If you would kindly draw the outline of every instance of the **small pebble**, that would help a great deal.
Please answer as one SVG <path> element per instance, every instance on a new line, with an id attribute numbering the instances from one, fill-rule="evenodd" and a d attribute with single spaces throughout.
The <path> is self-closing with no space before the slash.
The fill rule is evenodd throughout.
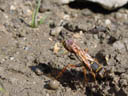
<path id="1" fill-rule="evenodd" d="M 55 90 L 58 89 L 58 88 L 60 84 L 57 80 L 51 80 L 48 85 L 49 85 L 50 88 Z"/>
<path id="2" fill-rule="evenodd" d="M 96 92 L 96 88 L 92 88 L 91 90 L 92 92 Z"/>
<path id="3" fill-rule="evenodd" d="M 53 5 L 51 1 L 49 0 L 41 0 L 41 5 L 39 9 L 39 12 L 44 13 L 42 12 L 49 11 L 53 8 Z"/>
<path id="4" fill-rule="evenodd" d="M 36 67 L 35 72 L 38 76 L 43 75 L 43 73 L 38 67 L 37 69 Z"/>
<path id="5" fill-rule="evenodd" d="M 115 17 L 117 20 L 124 21 L 128 19 L 128 18 L 127 14 L 117 13 L 116 12 Z"/>
<path id="6" fill-rule="evenodd" d="M 24 6 L 22 13 L 23 11 L 24 16 L 31 16 L 32 15 L 32 11 L 26 7 L 26 9 Z"/>
<path id="7" fill-rule="evenodd" d="M 13 5 L 11 5 L 10 8 L 10 10 L 16 10 L 16 7 Z"/>
<path id="8" fill-rule="evenodd" d="M 121 79 L 126 79 L 128 82 L 128 75 L 126 73 L 122 73 L 121 75 Z"/>
<path id="9" fill-rule="evenodd" d="M 63 19 L 66 20 L 70 20 L 70 16 L 68 15 L 64 15 Z"/>
<path id="10" fill-rule="evenodd" d="M 113 79 L 114 83 L 118 84 L 119 81 L 119 77 L 116 76 L 115 75 Z"/>
<path id="11" fill-rule="evenodd" d="M 79 38 L 81 37 L 80 33 L 76 33 L 72 35 L 74 36 L 72 37 Z"/>
<path id="12" fill-rule="evenodd" d="M 111 20 L 107 19 L 105 21 L 106 26 L 107 25 L 111 25 Z"/>
<path id="13" fill-rule="evenodd" d="M 51 29 L 50 35 L 53 36 L 58 36 L 60 33 L 62 29 L 62 27 L 58 27 L 54 28 L 52 31 Z"/>
<path id="14" fill-rule="evenodd" d="M 14 60 L 14 57 L 10 56 L 12 57 L 9 57 L 10 60 Z"/>
<path id="15" fill-rule="evenodd" d="M 74 1 L 72 0 L 60 0 L 60 3 L 63 4 L 67 4 L 71 1 Z"/>
<path id="16" fill-rule="evenodd" d="M 125 49 L 125 47 L 123 43 L 124 42 L 118 41 L 116 41 L 113 45 L 114 48 L 120 50 Z"/>
<path id="17" fill-rule="evenodd" d="M 127 84 L 128 84 L 126 79 L 121 79 L 120 82 L 121 86 L 127 86 Z"/>
<path id="18" fill-rule="evenodd" d="M 25 50 L 29 50 L 29 47 L 25 46 L 24 49 Z"/>
<path id="19" fill-rule="evenodd" d="M 56 42 L 54 46 L 53 52 L 55 53 L 59 53 L 58 52 L 60 49 L 60 43 L 58 42 Z"/>
<path id="20" fill-rule="evenodd" d="M 46 96 L 50 96 L 47 92 Z"/>

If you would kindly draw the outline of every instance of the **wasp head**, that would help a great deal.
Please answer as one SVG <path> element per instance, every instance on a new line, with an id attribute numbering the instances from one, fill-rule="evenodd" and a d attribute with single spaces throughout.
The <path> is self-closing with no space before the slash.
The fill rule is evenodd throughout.
<path id="1" fill-rule="evenodd" d="M 73 40 L 70 39 L 68 40 L 63 41 L 63 44 L 66 49 L 71 52 L 72 50 L 73 52 L 72 48 Z"/>

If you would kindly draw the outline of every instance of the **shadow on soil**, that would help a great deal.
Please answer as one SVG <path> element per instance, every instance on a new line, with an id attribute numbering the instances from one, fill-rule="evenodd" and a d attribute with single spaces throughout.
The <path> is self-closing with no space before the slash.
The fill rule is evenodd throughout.
<path id="1" fill-rule="evenodd" d="M 71 69 L 71 71 L 67 70 L 63 73 L 63 74 L 58 80 L 62 85 L 62 86 L 66 87 L 70 87 L 72 90 L 76 90 L 76 86 L 75 88 L 76 84 L 80 85 L 79 84 L 83 79 L 84 75 L 83 77 L 83 72 L 79 72 L 74 69 L 75 70 Z M 52 68 L 52 66 L 50 64 L 40 63 L 36 66 L 30 66 L 31 70 L 37 74 L 38 75 L 36 71 L 37 69 L 41 71 L 43 73 L 40 75 L 45 75 L 53 79 L 54 78 L 55 79 L 58 74 L 58 73 L 62 71 L 62 69 Z"/>
<path id="2" fill-rule="evenodd" d="M 118 11 L 120 8 L 124 8 L 128 9 L 128 4 L 125 5 L 116 9 L 110 11 L 103 8 L 100 4 L 96 3 L 94 3 L 87 1 L 80 2 L 76 1 L 69 3 L 69 7 L 73 8 L 74 9 L 80 9 L 81 10 L 86 8 L 90 10 L 95 13 L 107 14 L 111 14 L 110 13 Z"/>
<path id="3" fill-rule="evenodd" d="M 66 87 L 70 87 L 72 90 L 76 90 L 77 89 L 76 86 L 79 87 L 85 87 L 87 86 L 86 82 L 84 78 L 84 75 L 82 71 L 78 71 L 74 69 L 69 70 L 71 71 L 67 70 L 63 73 L 63 74 L 58 80 L 62 85 L 62 86 Z M 38 65 L 34 66 L 30 66 L 31 70 L 37 74 L 38 76 L 43 75 L 44 75 L 52 79 L 54 78 L 55 79 L 58 74 L 58 73 L 62 71 L 62 69 L 52 68 L 51 64 L 49 62 L 48 64 L 44 63 L 39 63 Z M 88 73 L 87 74 L 88 83 L 89 82 L 91 83 L 94 82 L 94 80 L 92 76 Z M 103 79 L 99 78 L 95 78 L 97 79 L 99 83 L 103 81 L 104 80 L 106 80 L 106 78 Z M 36 71 L 37 69 L 41 71 L 39 72 L 42 72 L 42 74 L 38 74 Z"/>

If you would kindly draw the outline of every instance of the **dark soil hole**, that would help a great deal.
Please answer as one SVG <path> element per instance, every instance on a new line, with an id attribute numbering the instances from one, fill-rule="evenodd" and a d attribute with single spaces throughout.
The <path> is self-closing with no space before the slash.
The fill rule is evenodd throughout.
<path id="1" fill-rule="evenodd" d="M 128 9 L 128 3 L 123 6 L 123 7 L 127 9 Z"/>
<path id="2" fill-rule="evenodd" d="M 41 62 L 38 67 L 39 69 L 43 71 L 43 72 L 47 74 L 51 72 L 51 70 L 49 66 L 45 64 L 41 64 Z"/>
<path id="3" fill-rule="evenodd" d="M 83 83 L 82 80 L 83 82 L 84 78 L 83 72 L 77 71 L 75 69 L 71 69 L 71 71 L 67 70 L 63 73 L 63 74 L 59 79 L 59 80 L 64 87 L 69 87 L 73 90 L 77 90 L 77 88 L 75 87 L 80 86 L 81 83 Z M 68 79 L 67 80 L 67 78 L 68 78 Z"/>
<path id="4" fill-rule="evenodd" d="M 112 44 L 118 40 L 116 38 L 111 36 L 108 41 L 108 44 Z"/>
<path id="5" fill-rule="evenodd" d="M 98 62 L 102 64 L 107 65 L 107 63 L 105 59 L 105 55 L 101 52 L 98 52 L 95 57 L 96 57 L 97 60 L 98 58 Z"/>
<path id="6" fill-rule="evenodd" d="M 88 33 L 95 34 L 99 34 L 97 33 L 102 32 L 106 33 L 108 29 L 107 27 L 101 26 L 95 26 L 95 27 L 89 30 L 88 29 Z"/>
<path id="7" fill-rule="evenodd" d="M 60 76 L 57 80 L 63 85 L 61 86 L 68 87 L 69 87 L 73 90 L 77 90 L 77 87 L 81 87 L 81 83 L 82 85 L 82 87 L 86 87 L 84 84 L 84 80 L 86 84 L 86 80 L 84 78 L 84 74 L 82 70 L 80 71 L 79 71 L 75 69 L 68 70 L 68 69 L 61 75 L 63 76 Z M 45 63 L 39 63 L 38 65 L 34 66 L 30 66 L 31 70 L 37 74 L 38 76 L 43 75 L 45 75 L 52 79 L 54 78 L 54 80 L 59 73 L 60 71 L 61 73 L 62 69 L 55 68 L 51 68 L 53 67 L 48 63 L 49 64 Z M 87 78 L 88 82 L 93 83 L 94 81 L 93 75 L 92 77 L 91 74 L 88 73 L 90 72 L 87 72 Z M 102 79 L 97 80 L 100 82 L 101 81 L 102 83 Z M 46 88 L 48 87 L 46 86 L 45 86 Z"/>
<path id="8" fill-rule="evenodd" d="M 90 87 L 87 87 L 86 89 L 86 93 L 84 93 L 88 96 L 102 96 L 99 91 L 99 93 L 97 92 L 92 92 Z"/>
<path id="9" fill-rule="evenodd" d="M 127 95 L 122 88 L 117 94 L 117 96 L 127 96 Z"/>
<path id="10" fill-rule="evenodd" d="M 82 30 L 76 25 L 70 24 L 68 23 L 64 25 L 64 28 L 72 32 L 78 32 Z"/>
<path id="11" fill-rule="evenodd" d="M 58 80 L 62 85 L 62 86 L 66 87 L 70 87 L 72 90 L 76 90 L 76 86 L 78 85 L 79 86 L 81 82 L 82 80 L 83 82 L 84 75 L 83 77 L 83 72 L 75 70 L 76 69 L 70 69 L 72 70 L 67 70 L 62 74 L 63 75 L 59 77 Z M 31 70 L 34 72 L 35 72 L 36 75 L 40 76 L 41 75 L 45 75 L 52 79 L 54 78 L 54 80 L 59 73 L 60 71 L 61 73 L 62 69 L 52 68 L 53 67 L 49 64 L 43 63 L 39 63 L 38 65 L 34 66 L 30 66 Z M 47 87 L 46 85 L 45 87 Z"/>
<path id="12" fill-rule="evenodd" d="M 47 74 L 51 73 L 51 68 L 46 64 L 44 63 L 40 63 L 36 66 L 30 66 L 31 70 L 37 74 L 38 75 Z"/>
<path id="13" fill-rule="evenodd" d="M 69 3 L 69 5 L 71 8 L 78 9 L 82 9 L 80 10 L 87 8 L 91 10 L 92 12 L 105 14 L 109 14 L 118 10 L 119 9 L 117 9 L 110 11 L 103 8 L 100 4 L 94 3 L 87 1 L 83 0 L 85 1 L 80 1 L 82 2 L 78 1 L 80 2 L 76 1 Z"/>
<path id="14" fill-rule="evenodd" d="M 116 76 L 117 75 L 119 76 L 123 73 L 119 72 L 114 72 Z"/>

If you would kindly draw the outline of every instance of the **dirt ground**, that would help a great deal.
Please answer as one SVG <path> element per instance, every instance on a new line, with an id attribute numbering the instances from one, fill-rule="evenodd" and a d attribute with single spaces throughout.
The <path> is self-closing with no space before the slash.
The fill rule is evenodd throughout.
<path id="1" fill-rule="evenodd" d="M 32 13 L 35 7 L 35 0 L 0 0 L 0 80 L 1 84 L 0 88 L 4 87 L 5 91 L 0 91 L 0 96 L 128 96 L 128 9 L 127 5 L 123 6 L 123 7 L 116 10 L 111 11 L 107 11 L 97 4 L 92 3 L 88 2 L 83 3 L 77 2 L 73 2 L 67 5 L 62 5 L 56 0 L 46 0 L 42 4 L 40 9 L 40 13 L 38 14 L 38 18 L 44 17 L 46 16 L 44 23 L 40 25 L 36 28 L 32 28 L 28 25 L 31 23 Z M 97 79 L 95 84 L 89 72 L 87 73 L 88 81 L 84 86 L 83 83 L 84 79 L 83 77 L 83 73 L 80 68 L 76 69 L 68 68 L 67 70 L 59 80 L 60 84 L 57 90 L 52 90 L 47 87 L 49 81 L 54 79 L 64 66 L 70 63 L 73 64 L 79 64 L 80 62 L 75 56 L 69 52 L 65 54 L 61 45 L 61 41 L 71 38 L 83 49 L 87 48 L 90 55 L 98 60 L 100 64 L 104 66 L 109 74 L 105 78 L 101 79 Z"/>

